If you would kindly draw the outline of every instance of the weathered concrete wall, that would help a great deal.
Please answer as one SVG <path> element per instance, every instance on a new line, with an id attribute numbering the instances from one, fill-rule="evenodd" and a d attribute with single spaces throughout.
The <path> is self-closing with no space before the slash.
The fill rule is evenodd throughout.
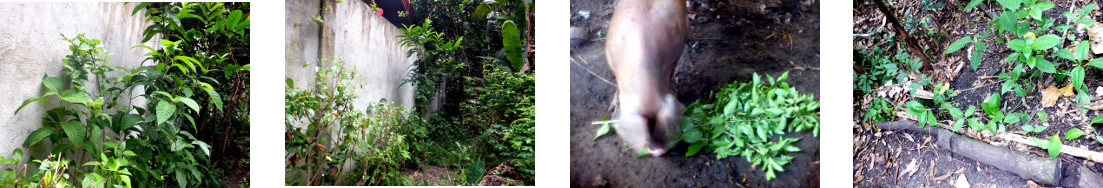
<path id="1" fill-rule="evenodd" d="M 369 11 L 371 7 L 362 1 L 355 0 L 338 3 L 331 1 L 328 9 L 320 11 L 323 6 L 319 1 L 287 0 L 285 27 L 286 76 L 294 80 L 295 86 L 299 88 L 311 88 L 316 82 L 315 69 L 327 69 L 334 65 L 334 60 L 317 63 L 319 58 L 337 58 L 343 60 L 350 69 L 354 68 L 358 79 L 357 83 L 361 87 L 356 90 L 358 98 L 353 105 L 355 110 L 363 110 L 370 104 L 384 98 L 398 105 L 406 106 L 409 113 L 414 103 L 414 88 L 409 84 L 403 84 L 402 81 L 413 67 L 416 56 L 407 57 L 407 52 L 410 48 L 402 46 L 398 37 L 402 33 L 384 18 Z M 323 14 L 323 25 L 313 21 L 311 17 Z M 350 169 L 353 163 L 344 164 L 346 169 Z M 297 122 L 294 126 L 306 126 Z M 297 181 L 306 181 L 304 177 Z"/>
<path id="2" fill-rule="evenodd" d="M 72 38 L 83 32 L 88 39 L 101 39 L 106 50 L 114 55 L 109 62 L 111 66 L 135 67 L 140 66 L 141 56 L 148 51 L 143 48 L 130 49 L 133 45 L 141 45 L 142 32 L 148 24 L 144 23 L 143 13 L 139 12 L 136 16 L 130 16 L 135 4 L 111 3 L 0 3 L 0 34 L 0 91 L 0 155 L 9 157 L 13 148 L 22 147 L 25 153 L 23 163 L 32 154 L 41 158 L 49 152 L 49 148 L 42 146 L 30 148 L 21 145 L 29 134 L 42 126 L 41 118 L 45 116 L 45 110 L 52 107 L 44 103 L 38 102 L 28 105 L 17 114 L 13 114 L 25 99 L 40 96 L 47 90 L 41 83 L 42 75 L 61 77 L 64 56 L 70 54 L 68 47 L 69 43 L 61 40 L 62 35 Z M 143 45 L 156 46 L 156 42 L 150 42 Z"/>
<path id="3" fill-rule="evenodd" d="M 407 57 L 407 53 L 410 48 L 401 45 L 398 36 L 402 34 L 399 30 L 382 16 L 376 15 L 364 1 L 347 1 L 343 3 L 337 3 L 326 12 L 326 27 L 323 27 L 323 38 L 328 45 L 322 45 L 322 56 L 342 58 L 345 62 L 355 66 L 362 88 L 356 91 L 359 97 L 355 102 L 356 109 L 364 109 L 368 103 L 376 102 L 383 98 L 393 101 L 396 105 L 410 107 L 414 105 L 414 88 L 409 84 L 402 84 L 402 80 L 407 76 L 417 56 Z"/>
<path id="4" fill-rule="evenodd" d="M 287 59 L 285 62 L 285 73 L 288 78 L 293 78 L 295 86 L 304 88 L 315 83 L 314 75 L 316 74 L 314 67 L 303 67 L 302 65 L 316 62 L 319 58 L 320 53 L 319 48 L 319 40 L 321 35 L 320 24 L 312 20 L 311 16 L 319 15 L 320 1 L 314 0 L 310 1 L 306 0 L 287 0 L 285 3 L 285 53 Z"/>
<path id="5" fill-rule="evenodd" d="M 361 88 L 357 90 L 358 99 L 353 105 L 361 111 L 369 104 L 384 98 L 398 105 L 409 107 L 414 106 L 414 88 L 409 84 L 402 84 L 402 81 L 413 67 L 411 66 L 416 59 L 416 55 L 411 57 L 405 56 L 410 48 L 400 45 L 398 35 L 403 34 L 384 18 L 371 12 L 369 5 L 361 1 L 347 1 L 333 4 L 324 11 L 323 25 L 312 20 L 311 16 L 322 14 L 319 10 L 322 5 L 317 1 L 288 0 L 286 8 L 287 14 L 285 27 L 286 41 L 285 52 L 288 59 L 285 64 L 286 76 L 293 79 L 297 88 L 308 88 L 315 83 L 315 68 L 320 65 L 323 70 L 333 65 L 332 61 L 314 65 L 319 58 L 340 58 L 348 65 L 354 66 Z M 310 64 L 304 68 L 303 64 Z"/>

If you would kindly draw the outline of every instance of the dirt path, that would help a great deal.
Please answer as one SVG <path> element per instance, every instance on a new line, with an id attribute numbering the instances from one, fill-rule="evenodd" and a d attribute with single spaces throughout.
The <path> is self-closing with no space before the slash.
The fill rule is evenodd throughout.
<path id="1" fill-rule="evenodd" d="M 808 133 L 796 133 L 784 136 L 805 138 L 795 144 L 803 150 L 792 155 L 796 157 L 775 180 L 767 182 L 759 168 L 753 168 L 743 157 L 734 157 L 718 160 L 711 154 L 683 157 L 687 145 L 681 144 L 664 156 L 638 158 L 624 147 L 620 139 L 612 134 L 593 141 L 597 126 L 589 124 L 609 116 L 608 108 L 616 88 L 599 78 L 613 81 L 613 76 L 606 64 L 603 51 L 605 29 L 611 14 L 614 1 L 577 1 L 571 0 L 572 27 L 585 31 L 587 39 L 571 48 L 571 186 L 576 187 L 618 187 L 648 185 L 683 187 L 768 187 L 819 186 L 819 139 Z M 692 11 L 700 14 L 691 19 L 692 34 L 689 39 L 691 63 L 681 62 L 675 75 L 675 90 L 680 101 L 687 104 L 718 90 L 725 84 L 735 81 L 749 81 L 752 73 L 777 75 L 790 70 L 789 82 L 801 92 L 815 95 L 818 101 L 819 93 L 819 4 L 801 5 L 799 1 L 769 2 L 762 6 L 751 4 L 705 4 L 696 0 L 692 0 Z M 581 16 L 588 13 L 589 17 Z"/>
<path id="2" fill-rule="evenodd" d="M 434 166 L 427 166 L 426 170 L 418 169 L 411 170 L 405 173 L 411 180 L 415 185 L 425 184 L 430 185 L 450 185 L 453 183 L 451 181 L 457 173 L 457 171 L 442 167 Z"/>

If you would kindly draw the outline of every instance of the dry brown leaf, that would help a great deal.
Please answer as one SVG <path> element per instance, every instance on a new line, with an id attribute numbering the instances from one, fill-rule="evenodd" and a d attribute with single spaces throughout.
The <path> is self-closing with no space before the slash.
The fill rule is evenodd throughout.
<path id="1" fill-rule="evenodd" d="M 1052 85 L 1047 88 L 1041 92 L 1042 94 L 1042 103 L 1043 107 L 1051 107 L 1055 105 L 1057 100 L 1061 95 L 1057 90 L 1055 86 Z"/>
<path id="2" fill-rule="evenodd" d="M 944 175 L 938 176 L 933 178 L 933 180 L 938 181 L 940 181 L 948 179 L 953 173 L 951 172 L 949 173 L 948 173 Z"/>
<path id="3" fill-rule="evenodd" d="M 1061 94 L 1065 97 L 1070 97 L 1075 95 L 1075 93 L 1073 93 L 1073 86 L 1072 84 L 1068 84 L 1067 86 L 1061 88 L 1060 90 Z"/>
<path id="4" fill-rule="evenodd" d="M 1083 107 L 1091 110 L 1099 110 L 1103 109 L 1103 100 L 1097 100 L 1097 101 L 1087 104 Z"/>
<path id="5" fill-rule="evenodd" d="M 1091 49 L 1094 54 L 1103 54 L 1103 24 L 1099 23 L 1095 23 L 1088 27 L 1089 37 L 1091 45 L 1090 44 Z"/>
<path id="6" fill-rule="evenodd" d="M 907 166 L 903 172 L 900 174 L 908 174 L 907 177 L 911 177 L 918 169 L 917 161 L 913 159 Z"/>
<path id="7" fill-rule="evenodd" d="M 1038 184 L 1031 180 L 1027 182 L 1027 187 L 1034 188 L 1045 188 L 1045 186 L 1042 186 Z"/>
<path id="8" fill-rule="evenodd" d="M 955 183 L 955 188 L 968 188 L 971 186 L 966 177 L 965 174 L 961 174 L 958 178 Z"/>

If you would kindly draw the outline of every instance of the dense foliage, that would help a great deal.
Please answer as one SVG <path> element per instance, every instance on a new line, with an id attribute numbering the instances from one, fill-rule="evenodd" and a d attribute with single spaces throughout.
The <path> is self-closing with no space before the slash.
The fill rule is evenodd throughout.
<path id="1" fill-rule="evenodd" d="M 317 83 L 311 88 L 305 90 L 294 86 L 293 82 L 289 77 L 286 81 L 285 114 L 287 163 L 286 169 L 290 170 L 286 180 L 288 185 L 391 185 L 408 184 L 408 180 L 401 174 L 400 168 L 411 160 L 410 144 L 426 138 L 425 128 L 417 116 L 408 116 L 404 107 L 394 105 L 384 99 L 362 111 L 355 109 L 351 103 L 359 97 L 355 93 L 359 86 L 353 82 L 358 80 L 354 71 L 341 60 L 324 60 L 321 62 L 333 62 L 331 68 L 318 70 L 316 75 Z M 350 167 L 345 164 L 356 164 Z"/>
<path id="2" fill-rule="evenodd" d="M 156 6 L 145 11 L 148 21 L 155 22 L 145 34 L 145 40 L 161 35 L 158 48 L 140 45 L 136 46 L 150 50 L 145 61 L 154 64 L 135 68 L 109 66 L 109 54 L 103 47 L 100 40 L 85 38 L 83 33 L 73 38 L 65 38 L 72 53 L 63 59 L 63 74 L 55 78 L 45 74 L 42 82 L 48 91 L 43 96 L 27 99 L 16 112 L 32 102 L 43 102 L 53 106 L 43 119 L 43 127 L 31 133 L 25 142 L 27 146 L 39 145 L 49 140 L 53 148 L 46 160 L 32 160 L 41 168 L 37 171 L 0 175 L 3 184 L 22 186 L 33 186 L 40 184 L 63 187 L 79 185 L 86 187 L 108 187 L 222 186 L 222 175 L 211 160 L 211 146 L 199 137 L 207 134 L 201 127 L 229 126 L 231 122 L 248 130 L 248 107 L 229 107 L 223 104 L 233 104 L 248 98 L 248 57 L 234 51 L 248 51 L 248 21 L 238 22 L 248 5 L 225 6 L 221 3 L 141 3 L 134 9 L 134 13 L 152 5 Z"/>
<path id="3" fill-rule="evenodd" d="M 533 41 L 533 2 L 528 0 L 478 1 L 473 2 L 456 0 L 426 1 L 412 1 L 415 18 L 425 18 L 421 25 L 411 25 L 401 29 L 403 45 L 413 47 L 407 55 L 417 55 L 418 59 L 407 81 L 416 87 L 415 111 L 426 114 L 430 139 L 418 144 L 422 146 L 415 154 L 431 158 L 442 155 L 464 164 L 453 166 L 468 169 L 483 169 L 483 163 L 494 165 L 508 161 L 520 171 L 519 177 L 512 177 L 524 184 L 535 184 L 535 66 L 532 55 Z M 454 153 L 438 152 L 437 148 L 447 146 L 453 143 L 463 143 L 459 148 L 475 150 L 480 152 L 461 152 L 458 156 Z M 472 176 L 465 182 L 477 183 Z"/>
<path id="4" fill-rule="evenodd" d="M 420 184 L 404 173 L 417 168 L 442 167 L 451 169 L 446 184 L 477 185 L 494 165 L 507 164 L 517 168 L 517 174 L 496 174 L 530 185 L 535 183 L 535 78 L 531 47 L 531 1 L 480 2 L 445 0 L 441 1 L 411 1 L 414 11 L 402 15 L 417 18 L 417 24 L 400 26 L 400 44 L 411 48 L 405 55 L 417 58 L 404 83 L 415 87 L 415 105 L 410 107 L 395 106 L 384 100 L 361 112 L 352 107 L 356 89 L 362 89 L 350 82 L 358 78 L 343 61 L 324 60 L 316 78 L 319 83 L 307 89 L 299 88 L 288 78 L 286 95 L 287 179 L 287 185 L 401 185 Z M 316 16 L 317 24 L 325 24 Z M 343 3 L 326 1 L 322 3 Z"/>
<path id="5" fill-rule="evenodd" d="M 783 166 L 794 158 L 787 153 L 802 151 L 791 144 L 801 139 L 782 136 L 789 133 L 809 130 L 817 137 L 819 130 L 819 103 L 810 95 L 801 95 L 796 89 L 791 87 L 785 81 L 788 71 L 775 79 L 768 74 L 764 83 L 756 72 L 752 77 L 752 82 L 746 83 L 735 82 L 724 86 L 710 103 L 704 100 L 693 103 L 686 107 L 684 123 L 681 128 L 680 140 L 691 145 L 685 155 L 690 157 L 701 151 L 716 153 L 719 160 L 731 156 L 743 156 L 755 166 L 761 166 L 767 180 L 774 179 L 776 172 L 784 171 Z"/>

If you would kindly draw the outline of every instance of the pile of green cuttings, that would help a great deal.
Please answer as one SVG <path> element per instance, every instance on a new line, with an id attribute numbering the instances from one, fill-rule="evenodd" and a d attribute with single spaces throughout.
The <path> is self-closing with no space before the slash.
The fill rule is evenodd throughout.
<path id="1" fill-rule="evenodd" d="M 764 82 L 757 73 L 753 74 L 752 82 L 748 83 L 735 82 L 725 86 L 715 95 L 711 103 L 705 103 L 709 100 L 700 100 L 686 107 L 680 140 L 691 145 L 686 153 L 687 157 L 703 151 L 716 153 L 718 160 L 731 156 L 743 156 L 756 167 L 761 165 L 766 174 L 767 182 L 775 177 L 775 171 L 780 172 L 784 171 L 783 166 L 793 159 L 788 153 L 802 151 L 791 144 L 801 139 L 784 137 L 787 133 L 801 131 L 811 130 L 814 136 L 818 137 L 819 127 L 819 102 L 815 101 L 812 95 L 802 95 L 785 81 L 788 76 L 787 71 L 776 79 L 767 74 Z"/>

